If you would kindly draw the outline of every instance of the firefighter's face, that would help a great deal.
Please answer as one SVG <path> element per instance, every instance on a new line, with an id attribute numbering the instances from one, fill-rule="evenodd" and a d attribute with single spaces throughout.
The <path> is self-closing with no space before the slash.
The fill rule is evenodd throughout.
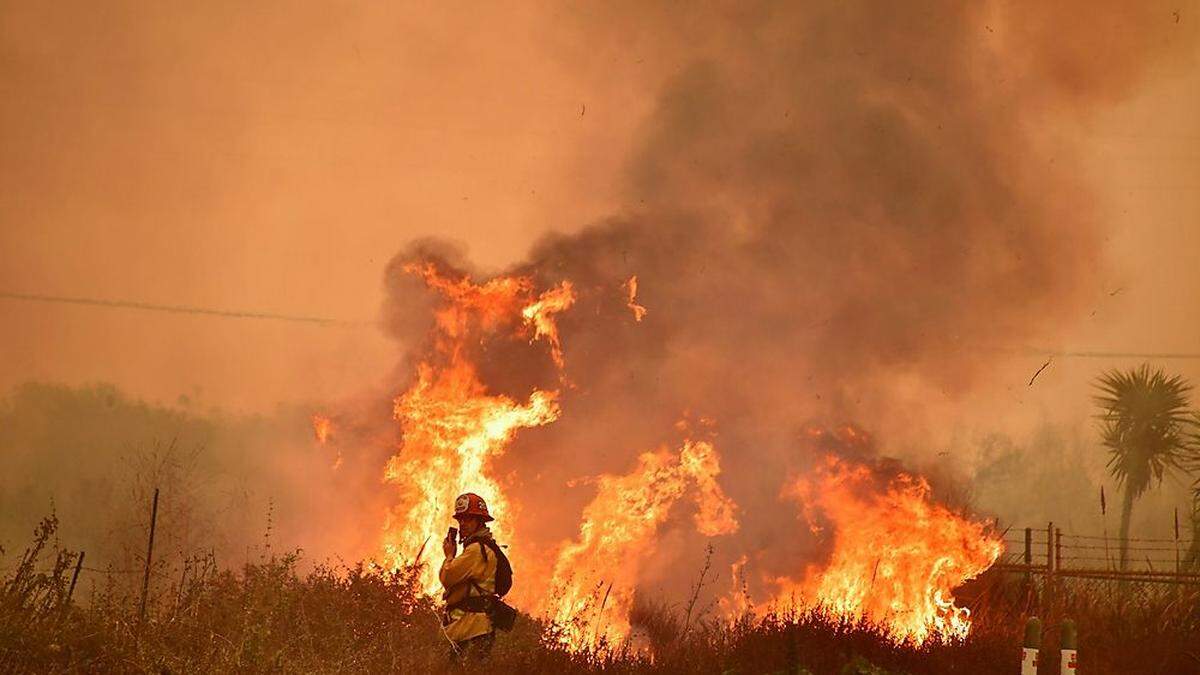
<path id="1" fill-rule="evenodd" d="M 465 538 L 473 534 L 479 529 L 482 524 L 482 519 L 475 516 L 464 516 L 458 518 L 459 528 L 462 537 Z"/>

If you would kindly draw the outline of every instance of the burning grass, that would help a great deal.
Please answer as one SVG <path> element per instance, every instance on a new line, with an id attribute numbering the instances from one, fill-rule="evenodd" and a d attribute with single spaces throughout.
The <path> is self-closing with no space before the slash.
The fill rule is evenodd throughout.
<path id="1" fill-rule="evenodd" d="M 388 570 L 362 564 L 337 568 L 321 564 L 303 573 L 299 554 L 268 556 L 235 570 L 204 565 L 175 584 L 165 572 L 155 575 L 146 619 L 138 620 L 139 600 L 111 574 L 96 576 L 76 589 L 74 603 L 67 600 L 75 555 L 52 546 L 57 522 L 50 517 L 37 530 L 34 542 L 7 572 L 0 594 L 0 672 L 438 672 L 448 670 L 447 645 L 438 628 L 435 603 L 421 593 L 421 571 L 411 566 Z M 498 641 L 490 669 L 498 672 L 943 673 L 1016 673 L 1023 618 L 1032 612 L 1047 616 L 1050 627 L 1062 616 L 1072 616 L 1079 625 L 1081 670 L 1094 673 L 1195 673 L 1200 663 L 1194 646 L 1200 643 L 1200 617 L 1196 590 L 1145 586 L 1123 596 L 1099 585 L 1065 586 L 1053 602 L 1016 580 L 991 571 L 962 591 L 974 613 L 973 629 L 966 638 L 897 644 L 884 627 L 863 619 L 849 619 L 820 607 L 745 615 L 733 621 L 717 618 L 709 607 L 638 597 L 630 614 L 632 628 L 629 639 L 618 644 L 602 641 L 592 650 L 572 651 L 545 637 L 549 626 L 528 616 Z M 1056 658 L 1045 658 L 1043 672 L 1057 672 Z"/>

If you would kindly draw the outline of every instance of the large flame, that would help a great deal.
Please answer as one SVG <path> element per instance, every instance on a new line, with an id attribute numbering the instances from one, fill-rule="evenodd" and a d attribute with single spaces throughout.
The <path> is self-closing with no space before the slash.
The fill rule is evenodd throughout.
<path id="1" fill-rule="evenodd" d="M 596 496 L 585 509 L 577 540 L 562 545 L 554 570 L 552 589 L 543 610 L 557 628 L 551 639 L 574 649 L 592 649 L 624 639 L 630 631 L 629 616 L 642 562 L 655 553 L 655 535 L 675 503 L 690 491 L 698 507 L 693 518 L 697 531 L 709 537 L 737 531 L 734 503 L 725 495 L 715 480 L 720 471 L 718 455 L 711 443 L 687 441 L 676 454 L 665 448 L 641 454 L 632 473 L 600 476 Z"/>
<path id="2" fill-rule="evenodd" d="M 436 594 L 441 531 L 450 521 L 455 496 L 468 490 L 482 495 L 496 519 L 492 530 L 509 549 L 515 568 L 553 570 L 548 584 L 540 585 L 527 575 L 521 599 L 541 601 L 525 609 L 548 619 L 554 628 L 546 639 L 573 650 L 591 650 L 624 643 L 631 631 L 630 614 L 645 564 L 659 554 L 656 537 L 683 499 L 688 499 L 693 530 L 701 537 L 728 535 L 738 531 L 737 507 L 717 483 L 721 468 L 716 448 L 707 441 L 687 441 L 675 452 L 665 447 L 640 455 L 630 474 L 598 476 L 595 497 L 583 511 L 577 537 L 553 550 L 531 550 L 512 529 L 516 508 L 493 471 L 492 461 L 504 453 L 518 430 L 549 424 L 561 415 L 558 389 L 534 389 L 521 401 L 493 391 L 482 381 L 475 359 L 485 355 L 488 338 L 518 337 L 545 344 L 562 386 L 565 358 L 555 318 L 576 303 L 575 289 L 568 280 L 539 293 L 530 278 L 504 275 L 478 284 L 466 277 L 447 274 L 431 263 L 406 266 L 440 297 L 430 349 L 416 367 L 413 384 L 394 401 L 394 414 L 403 434 L 402 445 L 386 466 L 385 479 L 397 491 L 381 544 L 387 565 L 424 562 L 422 582 L 427 592 Z M 822 563 L 796 568 L 796 574 L 771 579 L 775 607 L 792 601 L 821 606 L 843 617 L 868 619 L 886 628 L 897 639 L 920 643 L 932 637 L 964 637 L 970 626 L 968 611 L 955 605 L 951 590 L 988 568 L 1000 555 L 1001 541 L 983 526 L 934 502 L 926 481 L 898 471 L 883 471 L 845 457 L 870 446 L 870 438 L 849 426 L 832 435 L 810 430 L 811 441 L 824 445 L 825 460 L 786 487 L 781 498 L 798 502 L 805 521 L 830 550 Z M 720 603 L 731 615 L 752 611 L 748 574 L 756 558 L 734 549 L 732 592 Z M 633 276 L 623 285 L 625 304 L 639 322 L 647 310 L 636 302 L 638 280 Z M 333 425 L 325 416 L 313 416 L 314 433 L 321 442 L 329 440 Z"/>
<path id="3" fill-rule="evenodd" d="M 523 403 L 487 390 L 469 357 L 469 340 L 505 328 L 532 331 L 531 338 L 549 340 L 555 364 L 563 362 L 553 315 L 570 306 L 575 298 L 568 282 L 535 297 L 531 280 L 519 277 L 500 277 L 478 285 L 465 278 L 452 279 L 442 275 L 433 265 L 409 265 L 405 270 L 423 277 L 428 287 L 441 293 L 444 302 L 437 312 L 433 355 L 418 365 L 416 382 L 394 402 L 394 415 L 401 425 L 403 440 L 399 453 L 389 460 L 384 478 L 398 489 L 398 500 L 385 526 L 383 549 L 386 562 L 394 566 L 441 554 L 436 533 L 449 522 L 455 497 L 462 492 L 473 491 L 484 498 L 497 521 L 493 529 L 498 538 L 510 544 L 518 538 L 511 528 L 511 507 L 501 487 L 490 472 L 490 461 L 504 452 L 517 429 L 544 425 L 559 417 L 558 392 L 535 389 Z M 435 565 L 426 565 L 423 570 L 425 590 L 432 593 L 439 589 Z"/>
<path id="4" fill-rule="evenodd" d="M 779 579 L 782 590 L 776 601 L 782 604 L 796 602 L 817 604 L 838 615 L 853 619 L 864 618 L 885 628 L 898 641 L 910 640 L 919 644 L 932 637 L 947 638 L 966 637 L 970 627 L 969 610 L 955 605 L 952 590 L 990 567 L 1002 552 L 1001 539 L 978 522 L 974 522 L 932 501 L 930 486 L 924 479 L 901 472 L 886 474 L 864 464 L 829 454 L 813 472 L 796 480 L 785 491 L 785 497 L 798 501 L 814 533 L 828 540 L 832 550 L 823 565 L 812 567 L 801 582 Z"/>

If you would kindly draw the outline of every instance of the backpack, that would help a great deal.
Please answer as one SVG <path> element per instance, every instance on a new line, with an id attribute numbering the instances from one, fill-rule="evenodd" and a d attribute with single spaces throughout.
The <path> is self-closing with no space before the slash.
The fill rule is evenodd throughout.
<path id="1" fill-rule="evenodd" d="M 492 539 L 481 539 L 476 541 L 481 545 L 481 552 L 486 563 L 487 560 L 487 552 L 489 548 L 497 557 L 497 567 L 495 577 L 495 593 L 497 597 L 503 597 L 511 590 L 513 571 L 510 562 L 498 544 Z"/>
<path id="2" fill-rule="evenodd" d="M 486 563 L 489 548 L 497 557 L 497 565 L 495 579 L 495 594 L 491 596 L 466 598 L 460 605 L 469 611 L 479 611 L 487 614 L 494 628 L 503 631 L 511 631 L 518 615 L 516 610 L 500 599 L 512 589 L 512 567 L 507 557 L 493 539 L 481 539 L 474 543 L 480 543 L 482 555 Z M 472 582 L 480 593 L 484 593 L 483 589 Z"/>

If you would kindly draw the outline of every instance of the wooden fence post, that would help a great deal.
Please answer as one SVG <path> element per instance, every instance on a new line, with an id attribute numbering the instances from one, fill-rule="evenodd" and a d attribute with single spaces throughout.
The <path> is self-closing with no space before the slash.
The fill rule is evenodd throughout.
<path id="1" fill-rule="evenodd" d="M 1051 521 L 1046 528 L 1047 538 L 1047 550 L 1046 554 L 1047 562 L 1047 569 L 1048 573 L 1052 573 L 1054 569 L 1054 529 L 1053 524 Z"/>
<path id="2" fill-rule="evenodd" d="M 147 604 L 148 589 L 150 577 L 154 541 L 159 497 L 159 489 L 156 488 L 153 497 L 148 546 L 145 562 L 144 576 L 139 615 L 139 623 L 144 621 Z"/>
<path id="3" fill-rule="evenodd" d="M 69 588 L 66 600 L 67 604 L 70 604 L 82 566 L 82 564 L 86 551 L 81 551 L 79 555 Z"/>
<path id="4" fill-rule="evenodd" d="M 1178 506 L 1174 510 L 1174 536 L 1175 570 L 1176 574 L 1180 574 L 1182 572 L 1179 546 L 1180 542 L 1180 534 L 1179 525 Z"/>
<path id="5" fill-rule="evenodd" d="M 1047 541 L 1046 560 L 1047 560 L 1043 594 L 1048 618 L 1050 617 L 1054 602 L 1055 569 L 1056 565 L 1055 556 L 1055 542 L 1053 522 L 1049 522 L 1046 529 Z"/>
<path id="6" fill-rule="evenodd" d="M 1054 531 L 1054 539 L 1055 549 L 1054 553 L 1055 571 L 1054 581 L 1055 585 L 1054 594 L 1054 598 L 1056 602 L 1056 608 L 1060 607 L 1063 595 L 1063 578 L 1059 573 L 1063 570 L 1062 553 L 1062 536 L 1061 529 L 1056 527 Z"/>

